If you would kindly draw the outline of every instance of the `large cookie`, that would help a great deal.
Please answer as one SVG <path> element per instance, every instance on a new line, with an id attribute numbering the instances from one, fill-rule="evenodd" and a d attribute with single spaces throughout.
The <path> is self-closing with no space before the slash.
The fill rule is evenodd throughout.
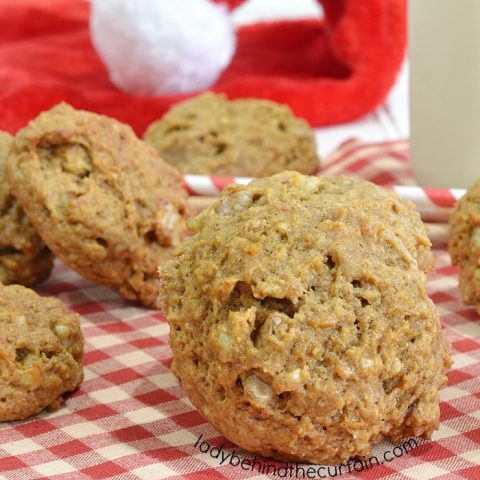
<path id="1" fill-rule="evenodd" d="M 144 139 L 154 146 L 163 158 L 184 173 L 224 176 L 242 176 L 261 177 L 287 170 L 296 170 L 303 173 L 313 173 L 319 166 L 313 132 L 305 121 L 294 116 L 288 107 L 267 100 L 247 99 L 228 101 L 224 95 L 218 94 L 206 93 L 176 105 L 159 120 L 150 125 L 145 134 Z"/>
<path id="2" fill-rule="evenodd" d="M 40 282 L 48 277 L 53 265 L 53 256 L 45 245 L 11 193 L 6 177 L 5 165 L 13 140 L 12 136 L 4 132 L 0 132 L 0 283 L 7 284 L 16 283 L 29 286 Z"/>
<path id="3" fill-rule="evenodd" d="M 83 351 L 83 338 L 81 333 L 79 316 L 68 312 L 59 300 L 52 298 L 42 298 L 32 290 L 16 285 L 0 287 L 0 421 L 19 420 L 39 412 L 47 407 L 56 408 L 63 402 L 63 394 L 74 390 L 81 384 L 83 377 L 82 355 Z"/>
<path id="4" fill-rule="evenodd" d="M 52 251 L 72 268 L 95 283 L 115 287 L 126 299 L 139 300 L 150 306 L 156 306 L 158 291 L 157 266 L 162 264 L 184 235 L 185 228 L 186 192 L 182 189 L 180 173 L 163 162 L 154 149 L 137 138 L 131 128 L 111 118 L 84 111 L 76 110 L 64 103 L 42 114 L 17 134 L 8 165 L 9 180 L 14 194 L 33 224 Z"/>
<path id="5" fill-rule="evenodd" d="M 449 347 L 441 332 L 438 313 L 425 291 L 426 275 L 420 268 L 414 240 L 425 235 L 417 217 L 410 220 L 400 210 L 410 208 L 387 193 L 382 206 L 363 197 L 370 191 L 374 197 L 382 197 L 373 185 L 340 179 L 322 179 L 287 173 L 252 182 L 249 186 L 227 188 L 216 203 L 191 223 L 195 234 L 178 248 L 173 259 L 160 269 L 173 353 L 172 369 L 195 407 L 220 433 L 247 450 L 285 460 L 320 463 L 343 463 L 350 457 L 370 455 L 372 445 L 384 439 L 398 440 L 409 435 L 429 437 L 439 422 L 439 387 L 447 381 L 445 373 L 450 364 Z"/>

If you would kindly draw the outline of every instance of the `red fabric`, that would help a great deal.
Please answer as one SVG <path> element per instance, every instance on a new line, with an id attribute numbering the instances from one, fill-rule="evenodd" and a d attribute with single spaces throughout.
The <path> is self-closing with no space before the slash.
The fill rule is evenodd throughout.
<path id="1" fill-rule="evenodd" d="M 262 97 L 289 104 L 297 115 L 304 117 L 316 126 L 337 123 L 354 119 L 370 111 L 382 102 L 394 81 L 403 57 L 406 39 L 405 24 L 405 0 L 321 0 L 325 13 L 325 20 L 282 21 L 256 24 L 238 30 L 238 49 L 231 64 L 212 89 L 226 94 L 232 98 L 248 96 Z M 0 128 L 13 133 L 42 111 L 63 100 L 75 106 L 110 115 L 132 125 L 139 134 L 173 104 L 186 96 L 142 98 L 122 93 L 111 84 L 105 68 L 91 45 L 88 28 L 89 4 L 79 0 L 2 0 L 0 7 Z M 238 6 L 243 0 L 227 0 L 231 8 Z"/>

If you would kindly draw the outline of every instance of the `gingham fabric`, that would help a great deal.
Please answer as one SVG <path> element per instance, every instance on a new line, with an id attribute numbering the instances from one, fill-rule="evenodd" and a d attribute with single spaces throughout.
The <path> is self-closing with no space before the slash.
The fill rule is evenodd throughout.
<path id="1" fill-rule="evenodd" d="M 171 353 L 168 343 L 168 326 L 162 314 L 125 301 L 112 290 L 92 285 L 58 261 L 50 279 L 37 290 L 42 294 L 58 296 L 71 310 L 81 314 L 85 344 L 85 379 L 79 390 L 67 398 L 65 406 L 54 413 L 44 412 L 27 421 L 0 424 L 0 479 L 126 479 L 189 479 L 194 480 L 291 478 L 434 479 L 480 479 L 480 319 L 473 309 L 462 305 L 457 287 L 457 270 L 451 267 L 448 255 L 444 250 L 436 250 L 437 269 L 429 276 L 428 290 L 440 313 L 445 334 L 452 344 L 454 364 L 448 375 L 450 383 L 441 390 L 441 426 L 430 441 L 415 439 L 394 445 L 385 443 L 375 448 L 371 461 L 327 468 L 318 466 L 284 464 L 256 457 L 228 442 L 204 421 L 188 401 L 170 370 Z M 350 141 L 341 148 L 356 146 L 348 155 L 337 154 L 330 166 L 334 173 L 345 173 L 389 183 L 411 183 L 404 142 L 364 146 Z"/>

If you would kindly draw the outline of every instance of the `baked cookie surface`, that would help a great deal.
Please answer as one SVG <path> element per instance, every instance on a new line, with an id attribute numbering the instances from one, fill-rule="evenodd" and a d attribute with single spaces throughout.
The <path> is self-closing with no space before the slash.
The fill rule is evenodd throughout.
<path id="1" fill-rule="evenodd" d="M 222 434 L 248 451 L 285 460 L 335 464 L 356 456 L 369 456 L 373 445 L 383 439 L 397 440 L 410 435 L 427 437 L 439 426 L 439 387 L 446 382 L 446 370 L 450 365 L 449 346 L 441 333 L 438 313 L 425 291 L 425 273 L 420 269 L 414 241 L 418 226 L 412 221 L 410 236 L 401 230 L 407 225 L 407 219 L 390 220 L 391 204 L 383 215 L 372 206 L 359 207 L 350 201 L 353 191 L 368 187 L 353 181 L 350 193 L 345 193 L 347 179 L 323 179 L 286 173 L 254 181 L 248 187 L 227 187 L 214 205 L 190 223 L 195 234 L 178 248 L 173 259 L 160 269 L 173 355 L 172 368 L 193 405 Z M 327 197 L 337 195 L 335 203 Z"/>
<path id="2" fill-rule="evenodd" d="M 78 315 L 69 313 L 58 299 L 41 297 L 31 290 L 17 285 L 0 286 L 0 421 L 20 420 L 35 414 L 47 407 L 56 408 L 63 402 L 62 394 L 75 390 L 81 383 L 83 379 L 82 357 L 83 353 L 83 339 L 80 327 L 80 319 Z"/>
<path id="3" fill-rule="evenodd" d="M 12 195 L 6 177 L 6 161 L 13 142 L 13 137 L 7 133 L 0 131 L 0 283 L 9 284 L 16 283 L 28 286 L 41 282 L 49 276 L 53 265 L 53 256 L 41 239 L 18 203 Z"/>
<path id="4" fill-rule="evenodd" d="M 449 242 L 448 247 L 453 265 L 458 265 L 461 269 L 459 279 L 459 285 L 463 302 L 468 305 L 473 305 L 480 314 L 480 181 L 477 181 L 456 204 L 450 218 L 449 227 Z"/>
<path id="5" fill-rule="evenodd" d="M 84 111 L 76 110 L 64 103 L 42 114 L 17 134 L 8 165 L 9 180 L 13 191 L 29 218 L 51 250 L 69 266 L 88 279 L 96 283 L 117 288 L 121 295 L 130 300 L 139 300 L 149 306 L 156 306 L 158 291 L 157 266 L 162 264 L 185 234 L 185 213 L 187 196 L 181 185 L 181 176 L 176 170 L 162 161 L 154 149 L 137 138 L 131 128 L 111 118 Z"/>
<path id="6" fill-rule="evenodd" d="M 207 217 L 216 217 L 221 219 L 222 213 L 234 204 L 237 209 L 242 202 L 251 203 L 256 206 L 274 205 L 287 202 L 293 205 L 306 206 L 323 211 L 325 216 L 341 214 L 345 211 L 354 210 L 364 212 L 371 216 L 375 216 L 397 235 L 417 261 L 419 268 L 426 273 L 432 270 L 434 265 L 434 257 L 430 250 L 431 246 L 427 231 L 414 204 L 401 198 L 394 192 L 378 186 L 370 182 L 341 176 L 331 177 L 326 176 L 320 177 L 306 176 L 293 172 L 283 172 L 268 178 L 256 179 L 247 186 L 234 185 L 227 187 L 221 195 L 221 204 L 214 209 L 206 210 L 190 222 L 193 230 L 200 228 Z"/>
<path id="7" fill-rule="evenodd" d="M 288 107 L 267 100 L 247 99 L 228 101 L 224 95 L 208 92 L 176 105 L 159 120 L 151 124 L 144 135 L 144 139 L 156 148 L 163 158 L 184 173 L 224 176 L 240 176 L 263 177 L 286 170 L 296 170 L 303 173 L 313 173 L 319 165 L 313 132 L 305 121 L 294 116 Z"/>

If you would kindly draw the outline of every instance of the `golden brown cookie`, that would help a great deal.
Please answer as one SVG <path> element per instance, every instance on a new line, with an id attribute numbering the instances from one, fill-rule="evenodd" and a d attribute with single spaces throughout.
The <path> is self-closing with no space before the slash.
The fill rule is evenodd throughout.
<path id="1" fill-rule="evenodd" d="M 13 142 L 13 137 L 5 132 L 0 132 L 0 283 L 7 284 L 16 283 L 29 286 L 40 282 L 48 277 L 53 265 L 53 256 L 41 239 L 12 195 L 6 178 L 5 163 L 11 146 Z"/>
<path id="2" fill-rule="evenodd" d="M 187 195 L 181 185 L 181 176 L 175 169 L 163 162 L 154 149 L 137 138 L 130 127 L 108 117 L 74 109 L 66 104 L 61 104 L 42 114 L 17 134 L 8 165 L 9 180 L 13 192 L 29 218 L 51 250 L 74 270 L 93 282 L 116 288 L 126 299 L 139 300 L 152 307 L 157 304 L 158 289 L 157 266 L 161 265 L 184 236 Z"/>
<path id="3" fill-rule="evenodd" d="M 480 312 L 480 180 L 474 183 L 474 184 L 461 199 L 457 202 L 450 218 L 449 241 L 448 248 L 453 264 L 461 267 L 459 283 L 462 299 L 465 304 L 474 306 L 479 314 Z"/>
<path id="4" fill-rule="evenodd" d="M 216 429 L 232 441 L 252 452 L 285 460 L 334 464 L 352 457 L 370 455 L 372 445 L 384 439 L 397 440 L 409 435 L 429 437 L 439 424 L 439 387 L 446 382 L 445 372 L 450 365 L 449 346 L 441 333 L 438 313 L 425 291 L 426 275 L 420 270 L 411 239 L 424 235 L 415 216 L 408 227 L 407 218 L 391 219 L 392 204 L 408 210 L 409 206 L 385 193 L 384 212 L 364 194 L 380 195 L 373 185 L 342 179 L 306 177 L 291 172 L 224 190 L 219 200 L 191 224 L 195 234 L 178 248 L 173 259 L 160 268 L 173 354 L 172 368 L 193 404 Z"/>
<path id="5" fill-rule="evenodd" d="M 414 204 L 399 197 L 395 192 L 387 190 L 370 182 L 341 176 L 333 177 L 321 177 L 305 176 L 295 172 L 287 171 L 268 178 L 254 180 L 248 186 L 234 185 L 227 187 L 221 196 L 224 200 L 217 206 L 220 213 L 228 209 L 231 203 L 238 205 L 238 200 L 262 206 L 268 204 L 275 205 L 279 202 L 287 202 L 302 205 L 307 205 L 312 208 L 321 209 L 325 212 L 341 212 L 346 208 L 352 208 L 363 211 L 376 216 L 392 230 L 402 241 L 417 261 L 420 269 L 426 273 L 432 270 L 434 265 L 434 258 L 430 250 L 431 246 L 427 231 Z M 194 229 L 196 224 L 201 223 L 206 216 L 218 214 L 215 209 L 209 209 L 190 222 Z"/>
<path id="6" fill-rule="evenodd" d="M 261 177 L 287 170 L 296 170 L 303 173 L 313 173 L 319 165 L 313 132 L 305 121 L 294 116 L 288 107 L 267 100 L 247 99 L 228 101 L 224 95 L 208 92 L 176 105 L 159 120 L 150 125 L 143 138 L 154 146 L 163 158 L 184 173 L 224 176 L 242 176 Z"/>
<path id="7" fill-rule="evenodd" d="M 58 408 L 63 401 L 63 394 L 74 390 L 81 384 L 83 377 L 82 357 L 83 353 L 83 338 L 80 328 L 80 317 L 76 314 L 69 313 L 59 300 L 52 298 L 42 298 L 33 291 L 18 285 L 0 286 L 0 421 L 20 420 L 37 413 L 47 407 Z"/>

